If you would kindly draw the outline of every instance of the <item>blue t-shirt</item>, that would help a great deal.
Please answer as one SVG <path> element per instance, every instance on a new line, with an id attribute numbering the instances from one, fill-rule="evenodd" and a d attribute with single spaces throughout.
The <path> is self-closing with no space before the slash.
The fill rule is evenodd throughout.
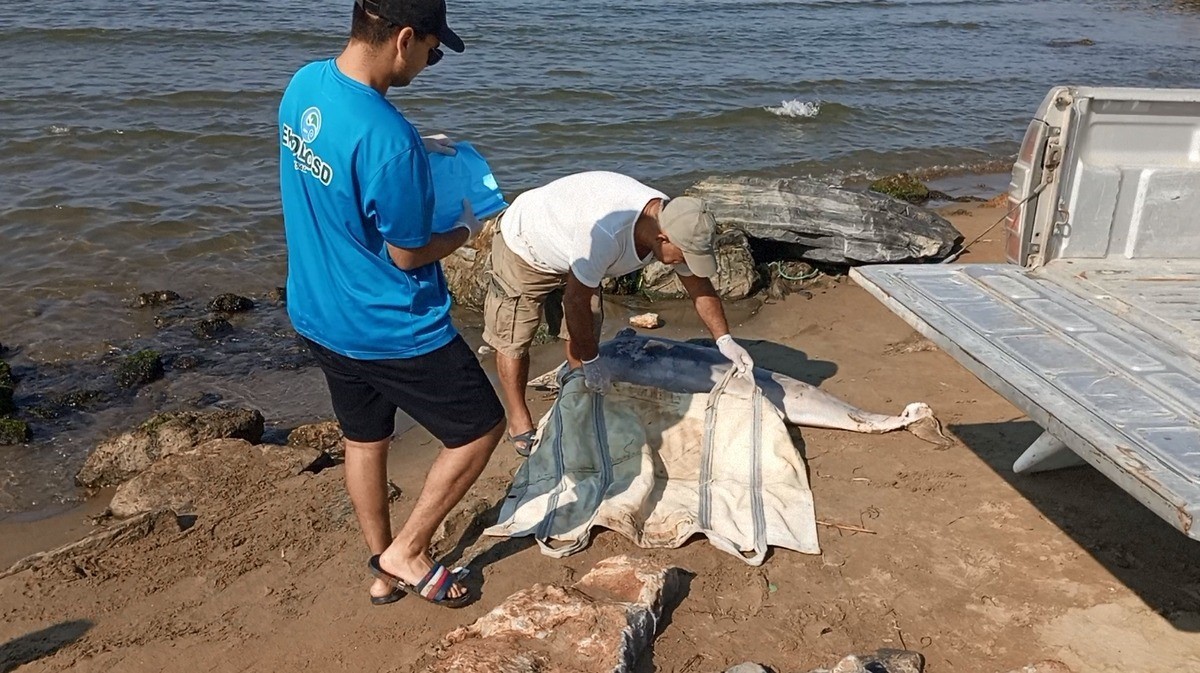
<path id="1" fill-rule="evenodd" d="M 279 111 L 281 154 L 281 193 L 288 254 L 287 313 L 298 333 L 337 353 L 363 360 L 409 358 L 429 353 L 449 343 L 457 334 L 449 316 L 450 294 L 439 262 L 406 272 L 393 264 L 385 243 L 404 248 L 419 248 L 430 243 L 434 198 L 429 160 L 418 132 L 379 92 L 340 73 L 333 59 L 307 65 L 296 73 L 283 96 Z"/>

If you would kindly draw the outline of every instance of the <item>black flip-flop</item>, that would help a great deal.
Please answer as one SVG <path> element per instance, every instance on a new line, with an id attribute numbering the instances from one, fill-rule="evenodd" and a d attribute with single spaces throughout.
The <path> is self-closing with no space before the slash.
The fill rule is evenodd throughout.
<path id="1" fill-rule="evenodd" d="M 398 588 L 392 587 L 390 592 L 381 596 L 370 596 L 370 601 L 372 605 L 377 606 L 389 605 L 398 601 L 407 593 Z"/>
<path id="2" fill-rule="evenodd" d="M 379 555 L 371 556 L 368 564 L 372 574 L 391 585 L 397 590 L 409 593 L 433 604 L 455 609 L 463 607 L 471 601 L 472 597 L 469 592 L 457 598 L 448 597 L 450 589 L 470 573 L 465 568 L 456 568 L 453 572 L 440 563 L 436 563 L 421 581 L 412 585 L 382 569 Z"/>

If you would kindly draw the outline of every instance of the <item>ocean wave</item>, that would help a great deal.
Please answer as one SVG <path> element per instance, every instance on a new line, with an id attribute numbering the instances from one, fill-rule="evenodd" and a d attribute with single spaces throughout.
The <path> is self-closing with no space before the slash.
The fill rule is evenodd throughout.
<path id="1" fill-rule="evenodd" d="M 295 30 L 222 28 L 218 26 L 161 28 L 143 27 L 105 27 L 101 26 L 56 28 L 40 27 L 0 27 L 0 41 L 14 48 L 25 49 L 39 49 L 51 44 L 77 45 L 85 44 L 94 47 L 128 44 L 142 47 L 167 45 L 179 48 L 205 48 L 211 50 L 215 44 L 223 47 L 244 46 L 262 49 L 267 44 L 311 49 L 328 48 L 342 39 L 340 35 L 324 30 Z"/>
<path id="2" fill-rule="evenodd" d="M 791 118 L 815 118 L 820 114 L 822 106 L 822 101 L 803 101 L 799 99 L 783 100 L 779 106 L 762 108 L 765 110 L 777 116 Z"/>
<path id="3" fill-rule="evenodd" d="M 655 132 L 674 133 L 711 133 L 764 127 L 770 119 L 764 112 L 787 119 L 789 124 L 819 124 L 825 126 L 837 125 L 857 113 L 856 108 L 829 101 L 784 101 L 778 108 L 750 107 L 731 108 L 708 111 L 683 111 L 664 116 L 655 115 L 651 112 L 636 110 L 622 117 L 607 115 L 588 117 L 561 118 L 534 123 L 530 126 L 541 134 L 561 138 L 570 138 L 574 142 L 590 139 L 596 142 L 618 139 L 623 143 L 629 136 Z"/>
<path id="4" fill-rule="evenodd" d="M 168 148 L 193 148 L 204 151 L 206 157 L 217 157 L 212 152 L 264 147 L 274 139 L 272 127 L 267 125 L 265 134 L 247 126 L 242 132 L 223 130 L 217 125 L 187 129 L 152 126 L 143 127 L 115 128 L 54 124 L 42 129 L 42 134 L 0 142 L 0 149 L 9 158 L 10 167 L 20 166 L 27 162 L 31 165 L 50 160 L 80 159 L 80 152 L 99 152 L 106 155 L 118 146 L 124 151 L 176 151 Z M 85 164 L 77 162 L 62 165 L 81 169 Z"/>
<path id="5" fill-rule="evenodd" d="M 939 20 L 914 23 L 912 27 L 925 28 L 949 29 L 966 30 L 978 30 L 984 28 L 983 24 L 971 21 L 961 22 L 943 19 Z"/>
<path id="6" fill-rule="evenodd" d="M 763 1 L 750 3 L 755 9 L 770 8 L 787 8 L 802 5 L 805 11 L 822 10 L 849 11 L 876 10 L 892 10 L 911 7 L 923 9 L 928 7 L 951 6 L 968 6 L 974 8 L 981 6 L 1013 4 L 1015 0 L 814 0 L 761 0 Z M 722 1 L 714 4 L 722 8 L 728 5 Z"/>

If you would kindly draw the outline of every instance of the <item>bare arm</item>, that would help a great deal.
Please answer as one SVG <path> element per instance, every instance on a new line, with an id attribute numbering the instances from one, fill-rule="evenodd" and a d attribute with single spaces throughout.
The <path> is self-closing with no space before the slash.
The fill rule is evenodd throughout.
<path id="1" fill-rule="evenodd" d="M 448 232 L 432 234 L 429 243 L 419 248 L 402 248 L 387 244 L 388 253 L 396 266 L 405 271 L 412 271 L 423 266 L 439 261 L 450 255 L 467 241 L 470 232 L 466 228 L 458 227 Z"/>
<path id="2" fill-rule="evenodd" d="M 598 356 L 598 344 L 595 333 L 594 317 L 591 308 L 592 299 L 599 289 L 589 287 L 577 279 L 573 273 L 569 273 L 563 299 L 564 314 L 570 341 L 570 355 L 581 362 L 591 360 Z"/>
<path id="3" fill-rule="evenodd" d="M 713 285 L 709 279 L 696 276 L 689 276 L 679 275 L 678 277 L 691 298 L 696 311 L 714 338 L 719 338 L 730 333 L 722 302 Z"/>

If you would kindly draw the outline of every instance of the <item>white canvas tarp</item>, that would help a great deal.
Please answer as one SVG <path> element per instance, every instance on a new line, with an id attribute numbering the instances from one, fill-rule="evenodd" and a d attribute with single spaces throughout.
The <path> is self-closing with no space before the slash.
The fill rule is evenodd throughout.
<path id="1" fill-rule="evenodd" d="M 613 529 L 644 548 L 676 548 L 698 533 L 706 536 L 712 544 L 755 565 L 761 564 L 770 545 L 807 553 L 819 553 L 813 501 L 804 465 L 791 440 L 779 411 L 755 387 L 726 379 L 708 394 L 682 394 L 620 383 L 605 397 L 589 392 L 575 372 L 564 383 L 555 404 L 539 425 L 539 444 L 515 476 L 498 524 L 485 531 L 488 535 L 513 537 L 534 536 L 545 554 L 560 558 L 587 547 L 593 526 Z"/>

